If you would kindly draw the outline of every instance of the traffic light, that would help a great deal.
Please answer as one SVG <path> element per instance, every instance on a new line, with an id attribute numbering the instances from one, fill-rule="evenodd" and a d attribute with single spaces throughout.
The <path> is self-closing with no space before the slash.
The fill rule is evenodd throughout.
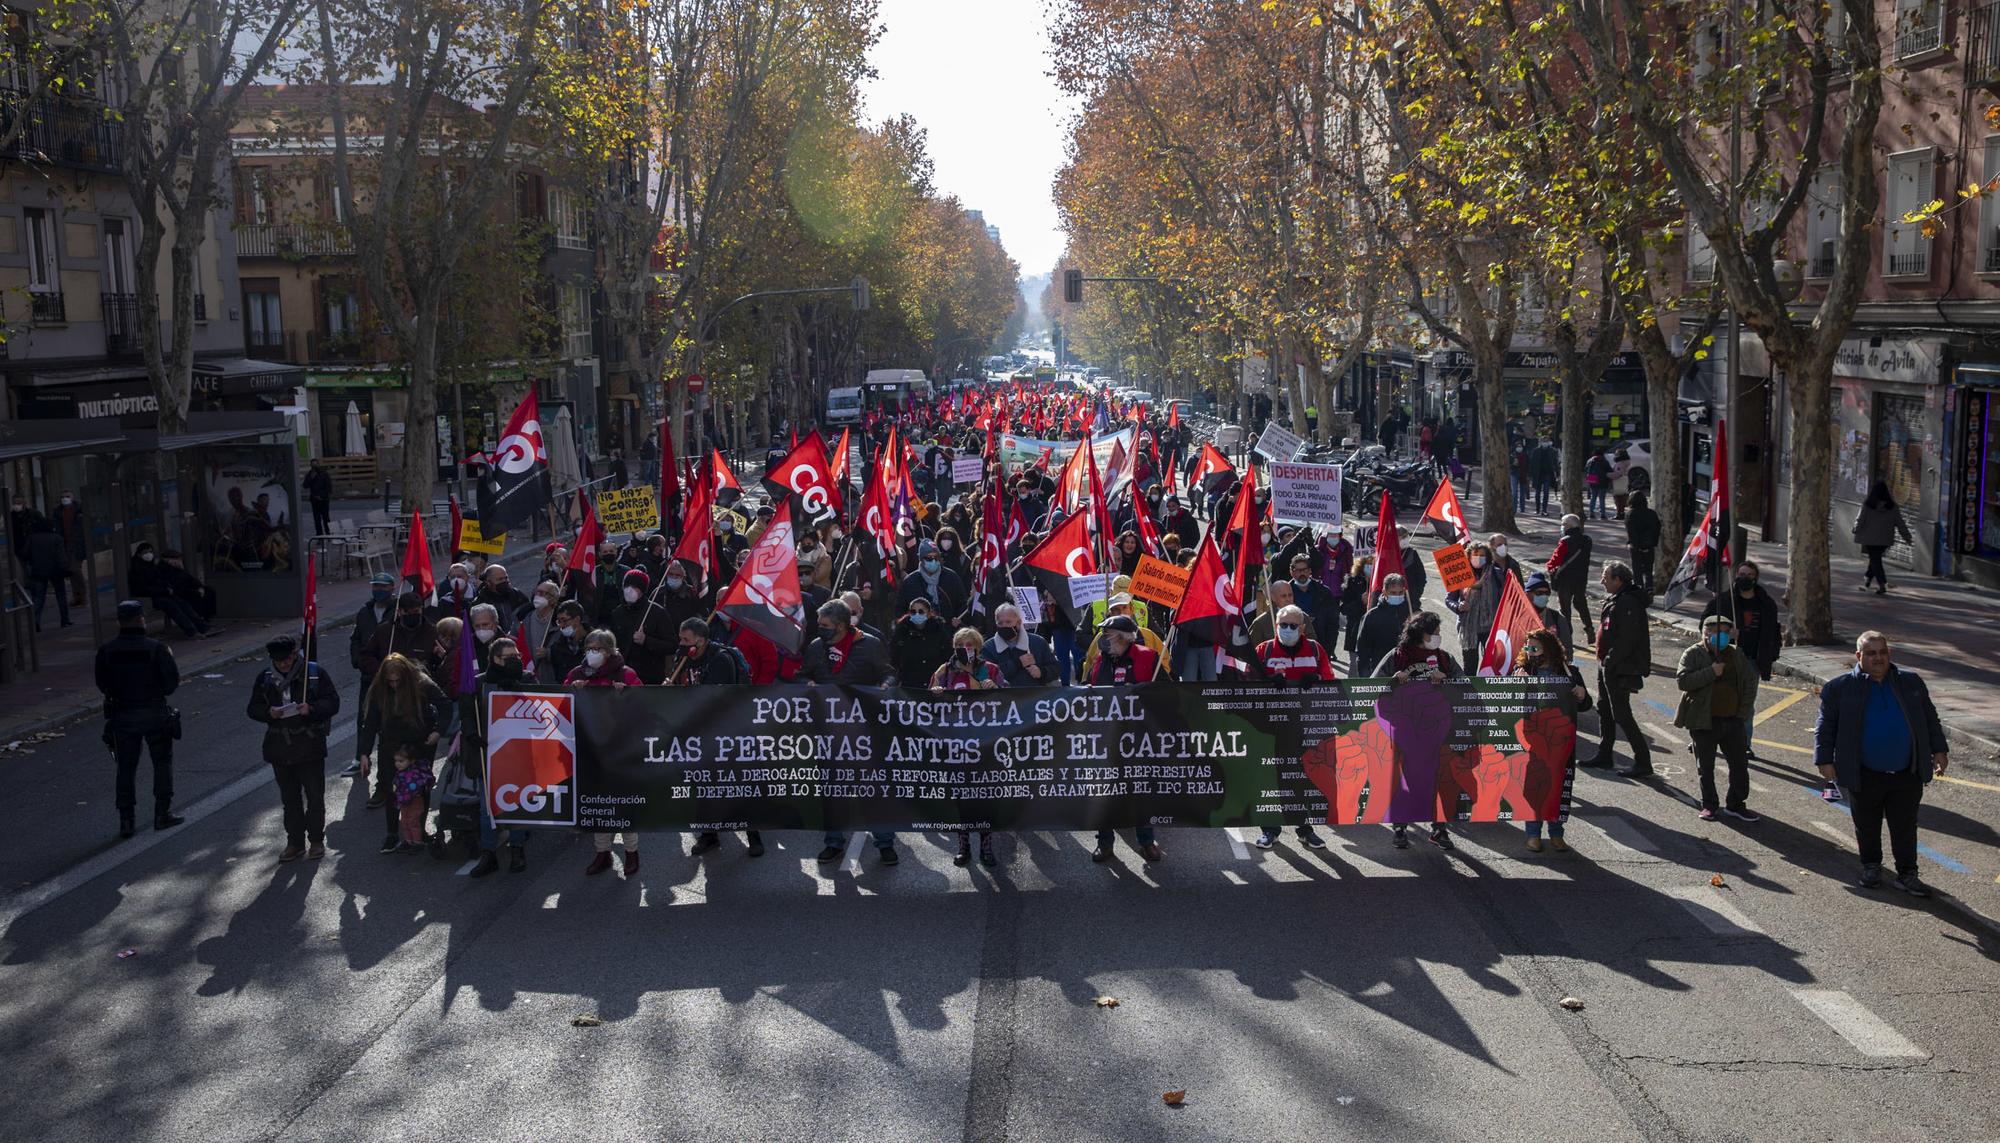
<path id="1" fill-rule="evenodd" d="M 1063 297 L 1066 304 L 1076 305 L 1083 302 L 1083 275 L 1080 269 L 1071 268 L 1063 270 Z"/>
<path id="2" fill-rule="evenodd" d="M 870 310 L 870 286 L 866 277 L 857 275 L 851 282 L 853 309 L 858 312 L 864 312 Z"/>

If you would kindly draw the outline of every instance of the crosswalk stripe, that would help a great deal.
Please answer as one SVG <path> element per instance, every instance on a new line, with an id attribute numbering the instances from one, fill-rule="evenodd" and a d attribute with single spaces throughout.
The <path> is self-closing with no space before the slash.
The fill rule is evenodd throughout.
<path id="1" fill-rule="evenodd" d="M 1863 1055 L 1873 1058 L 1922 1058 L 1926 1054 L 1847 992 L 1840 990 L 1791 990 L 1791 995 Z"/>
<path id="2" fill-rule="evenodd" d="M 1672 889 L 1667 892 L 1693 915 L 1708 930 L 1718 935 L 1730 936 L 1762 933 L 1762 929 L 1732 904 L 1722 898 L 1721 894 L 1728 891 L 1705 886 Z"/>

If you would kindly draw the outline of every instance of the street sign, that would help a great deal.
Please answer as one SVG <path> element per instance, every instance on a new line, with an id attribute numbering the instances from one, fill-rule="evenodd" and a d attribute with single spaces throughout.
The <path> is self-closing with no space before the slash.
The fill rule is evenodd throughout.
<path id="1" fill-rule="evenodd" d="M 1342 522 L 1342 468 L 1338 465 L 1303 464 L 1279 462 L 1270 466 L 1271 506 L 1274 518 L 1280 522 L 1326 524 L 1338 527 Z"/>
<path id="2" fill-rule="evenodd" d="M 701 394 L 705 389 L 706 381 L 704 376 L 699 374 L 689 374 L 686 379 L 687 389 L 690 394 Z"/>
<path id="3" fill-rule="evenodd" d="M 1275 423 L 1269 423 L 1259 437 L 1252 451 L 1273 461 L 1288 461 L 1296 456 L 1305 443 L 1303 438 Z"/>

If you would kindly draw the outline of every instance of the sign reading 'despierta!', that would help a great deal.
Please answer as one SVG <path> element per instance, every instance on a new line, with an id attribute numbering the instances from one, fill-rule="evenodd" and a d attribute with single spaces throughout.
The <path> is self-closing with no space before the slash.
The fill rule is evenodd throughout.
<path id="1" fill-rule="evenodd" d="M 645 687 L 499 692 L 488 695 L 489 805 L 498 824 L 560 825 L 594 829 L 1090 829 L 1142 825 L 1339 824 L 1552 818 L 1563 814 L 1576 733 L 1570 687 L 1525 679 L 1394 681 L 1374 678 L 1299 687 L 1164 683 L 1084 691 L 1053 688 L 953 694 L 863 687 Z"/>

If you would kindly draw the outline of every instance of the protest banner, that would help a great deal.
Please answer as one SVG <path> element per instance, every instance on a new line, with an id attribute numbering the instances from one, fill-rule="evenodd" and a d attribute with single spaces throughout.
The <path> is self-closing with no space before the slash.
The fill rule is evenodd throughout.
<path id="1" fill-rule="evenodd" d="M 506 532 L 488 538 L 481 532 L 477 518 L 466 515 L 462 520 L 459 545 L 460 550 L 478 552 L 490 555 L 499 555 L 504 553 Z"/>
<path id="2" fill-rule="evenodd" d="M 1274 462 L 1289 461 L 1294 458 L 1305 443 L 1302 437 L 1275 423 L 1268 423 L 1258 438 L 1252 451 Z"/>
<path id="3" fill-rule="evenodd" d="M 1446 545 L 1433 551 L 1433 560 L 1447 591 L 1459 591 L 1472 586 L 1477 579 L 1463 545 L 1454 543 Z"/>
<path id="4" fill-rule="evenodd" d="M 1012 586 L 1009 590 L 1013 602 L 1021 611 L 1024 625 L 1028 627 L 1039 626 L 1042 622 L 1039 588 L 1031 586 Z"/>
<path id="5" fill-rule="evenodd" d="M 978 484 L 983 480 L 985 459 L 977 455 L 956 457 L 952 462 L 951 473 L 953 483 L 957 485 Z"/>
<path id="6" fill-rule="evenodd" d="M 1160 683 L 1085 691 L 1041 688 L 961 694 L 865 687 L 544 688 L 488 694 L 488 805 L 497 824 L 612 830 L 781 829 L 1099 829 L 1149 824 L 1200 827 L 1554 819 L 1565 815 L 1575 742 L 1574 701 L 1564 682 L 1508 677 L 1395 683 L 1387 679 L 1343 680 L 1306 690 L 1227 684 Z"/>
<path id="7" fill-rule="evenodd" d="M 1081 576 L 1073 576 L 1068 579 L 1071 606 L 1079 610 L 1086 608 L 1091 604 L 1107 597 L 1110 576 L 1103 574 L 1092 574 Z"/>
<path id="8" fill-rule="evenodd" d="M 1283 523 L 1340 525 L 1342 521 L 1342 467 L 1338 465 L 1303 464 L 1280 462 L 1271 464 L 1269 471 L 1271 495 L 1270 503 L 1274 519 Z"/>
<path id="9" fill-rule="evenodd" d="M 608 534 L 655 530 L 659 528 L 658 502 L 654 486 L 644 485 L 600 492 L 595 496 L 595 507 L 601 527 Z"/>
<path id="10" fill-rule="evenodd" d="M 1077 440 L 1057 440 L 1032 438 L 1008 434 L 999 437 L 999 445 L 1006 464 L 1010 467 L 1034 464 L 1041 458 L 1045 450 L 1049 453 L 1052 467 L 1062 465 L 1082 443 Z M 1133 446 L 1135 428 L 1129 425 L 1117 431 L 1092 437 L 1092 446 L 1101 472 L 1107 468 L 1114 450 L 1121 447 L 1129 451 Z"/>
<path id="11" fill-rule="evenodd" d="M 1141 555 L 1132 576 L 1131 594 L 1136 598 L 1171 608 L 1179 606 L 1192 572 L 1175 564 L 1149 556 Z"/>

